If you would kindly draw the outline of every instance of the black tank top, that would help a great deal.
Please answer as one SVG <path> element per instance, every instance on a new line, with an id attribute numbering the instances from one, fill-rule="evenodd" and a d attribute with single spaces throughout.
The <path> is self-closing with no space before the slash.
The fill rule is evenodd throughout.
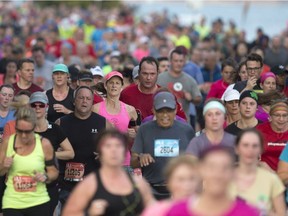
<path id="1" fill-rule="evenodd" d="M 131 194 L 125 196 L 115 195 L 108 192 L 105 188 L 102 182 L 99 170 L 97 170 L 93 173 L 95 173 L 97 180 L 97 190 L 93 198 L 89 205 L 90 206 L 93 200 L 102 199 L 106 200 L 108 203 L 108 205 L 104 214 L 102 215 L 107 216 L 135 216 L 140 215 L 144 207 L 143 206 L 143 202 L 142 197 L 134 182 L 131 177 L 131 176 L 128 175 L 131 182 L 133 186 L 133 190 Z"/>
<path id="2" fill-rule="evenodd" d="M 47 119 L 50 122 L 55 122 L 57 119 L 62 117 L 66 115 L 63 113 L 58 113 L 54 110 L 53 105 L 56 104 L 61 104 L 67 108 L 68 109 L 74 111 L 74 101 L 73 97 L 74 89 L 73 91 L 70 87 L 69 89 L 67 97 L 63 100 L 61 101 L 57 101 L 53 96 L 52 92 L 53 88 L 48 90 L 47 89 L 46 94 L 47 96 L 49 101 L 49 105 Z"/>
<path id="3" fill-rule="evenodd" d="M 73 148 L 75 153 L 75 157 L 73 159 L 64 161 L 59 160 L 59 180 L 61 188 L 65 189 L 69 191 L 77 184 L 78 179 L 67 179 L 67 166 L 77 163 L 82 165 L 81 170 L 82 170 L 84 164 L 84 176 L 88 175 L 88 174 L 96 169 L 99 169 L 100 165 L 99 160 L 95 160 L 95 156 L 93 152 L 97 150 L 94 141 L 95 135 L 101 131 L 105 130 L 106 126 L 106 119 L 98 114 L 92 112 L 88 119 L 83 120 L 78 118 L 72 113 L 69 114 L 61 118 L 60 125 L 70 142 Z M 73 167 L 75 168 L 68 169 L 72 172 L 76 170 L 79 171 L 79 167 Z M 69 173 L 73 176 L 75 174 Z"/>

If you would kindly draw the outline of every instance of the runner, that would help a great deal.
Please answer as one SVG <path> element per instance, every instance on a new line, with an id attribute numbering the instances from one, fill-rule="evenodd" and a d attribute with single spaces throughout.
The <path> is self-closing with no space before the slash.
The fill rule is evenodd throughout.
<path id="1" fill-rule="evenodd" d="M 76 187 L 72 193 L 63 212 L 63 216 L 78 215 L 83 215 L 84 211 L 88 215 L 97 215 L 112 216 L 116 215 L 131 216 L 139 215 L 142 211 L 144 207 L 148 206 L 154 200 L 149 186 L 143 178 L 132 178 L 121 168 L 124 161 L 126 152 L 128 148 L 127 144 L 128 140 L 126 136 L 119 132 L 114 130 L 108 130 L 99 134 L 96 140 L 96 148 L 101 161 L 101 167 L 99 170 L 95 170 L 80 183 Z"/>
<path id="2" fill-rule="evenodd" d="M 233 89 L 231 89 L 226 92 L 225 93 L 223 99 L 225 107 L 227 112 L 226 115 L 226 119 L 224 127 L 226 127 L 234 122 L 239 120 L 241 118 L 240 114 L 239 103 L 240 94 L 237 90 Z"/>
<path id="3" fill-rule="evenodd" d="M 262 88 L 263 92 L 263 93 L 267 93 L 272 91 L 275 90 L 276 90 L 276 77 L 273 72 L 268 72 L 266 73 L 262 75 L 261 74 L 260 81 L 260 87 Z"/>
<path id="4" fill-rule="evenodd" d="M 49 205 L 49 198 L 46 187 L 46 183 L 50 183 L 56 179 L 58 175 L 58 171 L 56 167 L 54 158 L 55 156 L 51 143 L 46 139 L 34 134 L 34 130 L 36 123 L 36 113 L 30 108 L 21 108 L 18 112 L 16 118 L 16 133 L 7 139 L 5 139 L 1 148 L 0 161 L 0 175 L 7 174 L 7 187 L 5 190 L 3 198 L 3 212 L 5 216 L 22 215 L 33 216 L 40 215 L 50 216 Z"/>

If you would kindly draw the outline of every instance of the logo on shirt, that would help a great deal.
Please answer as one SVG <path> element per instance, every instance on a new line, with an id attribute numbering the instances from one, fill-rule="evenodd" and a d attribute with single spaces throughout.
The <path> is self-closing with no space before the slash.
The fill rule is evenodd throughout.
<path id="1" fill-rule="evenodd" d="M 280 143 L 278 143 L 268 142 L 268 146 L 286 146 L 286 142 Z"/>
<path id="2" fill-rule="evenodd" d="M 92 129 L 91 133 L 98 133 L 98 129 Z"/>

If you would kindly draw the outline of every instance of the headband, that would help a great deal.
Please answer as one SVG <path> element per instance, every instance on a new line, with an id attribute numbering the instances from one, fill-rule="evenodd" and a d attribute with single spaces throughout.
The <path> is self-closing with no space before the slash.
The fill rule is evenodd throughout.
<path id="1" fill-rule="evenodd" d="M 225 114 L 226 112 L 226 110 L 224 106 L 220 102 L 216 101 L 211 101 L 207 103 L 204 107 L 203 111 L 203 115 L 205 115 L 208 110 L 211 109 L 216 108 L 220 110 Z"/>
<path id="2" fill-rule="evenodd" d="M 278 111 L 286 111 L 288 114 L 288 105 L 284 102 L 280 102 L 276 103 L 272 105 L 271 105 L 269 114 L 272 115 L 274 113 Z"/>
<path id="3" fill-rule="evenodd" d="M 275 80 L 276 78 L 275 74 L 271 72 L 266 72 L 268 73 L 263 74 L 260 79 L 260 83 L 262 83 L 263 84 L 266 79 L 270 77 L 273 77 Z"/>

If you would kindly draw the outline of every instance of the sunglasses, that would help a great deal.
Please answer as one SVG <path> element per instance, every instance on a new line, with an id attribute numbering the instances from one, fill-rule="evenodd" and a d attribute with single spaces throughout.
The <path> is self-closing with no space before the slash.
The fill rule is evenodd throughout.
<path id="1" fill-rule="evenodd" d="M 15 128 L 16 132 L 20 134 L 29 134 L 33 132 L 34 130 L 34 128 L 30 130 L 20 130 L 22 129 Z"/>
<path id="2" fill-rule="evenodd" d="M 32 103 L 31 106 L 33 108 L 37 108 L 35 107 L 40 108 L 45 108 L 46 106 L 46 104 L 42 103 Z"/>

